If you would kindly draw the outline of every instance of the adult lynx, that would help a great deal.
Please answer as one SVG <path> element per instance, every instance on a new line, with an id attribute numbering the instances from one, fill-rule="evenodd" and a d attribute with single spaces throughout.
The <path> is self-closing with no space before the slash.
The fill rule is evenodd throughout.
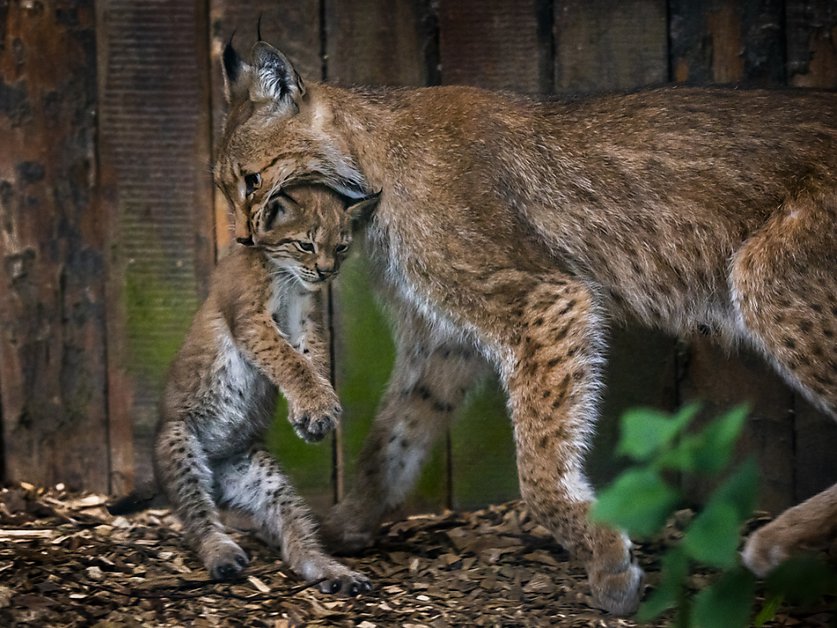
<path id="1" fill-rule="evenodd" d="M 597 415 L 608 317 L 628 317 L 684 335 L 706 325 L 728 346 L 742 341 L 759 349 L 793 385 L 826 412 L 837 414 L 837 181 L 837 93 L 669 88 L 571 103 L 545 102 L 465 87 L 372 91 L 303 83 L 285 56 L 261 41 L 245 63 L 229 45 L 223 56 L 232 104 L 215 168 L 216 180 L 236 212 L 236 235 L 245 241 L 251 235 L 251 217 L 266 200 L 261 191 L 247 189 L 246 179 L 258 175 L 271 186 L 298 180 L 317 180 L 354 197 L 382 189 L 381 202 L 367 229 L 365 245 L 380 287 L 396 313 L 397 366 L 361 459 L 355 489 L 332 511 L 325 530 L 349 547 L 367 543 L 382 515 L 404 497 L 431 442 L 442 430 L 486 363 L 500 373 L 514 427 L 521 492 L 534 515 L 586 565 L 593 592 L 601 607 L 620 613 L 631 612 L 638 603 L 642 574 L 632 560 L 628 538 L 616 531 L 589 523 L 587 515 L 593 495 L 581 465 Z M 750 539 L 745 556 L 755 572 L 769 569 L 808 534 L 822 534 L 837 517 L 837 487 L 802 505 L 801 526 L 781 528 L 782 518 Z"/>
<path id="2" fill-rule="evenodd" d="M 344 200 L 326 188 L 309 186 L 267 190 L 266 202 L 253 217 L 252 249 L 236 245 L 215 269 L 208 298 L 197 313 L 185 341 L 170 370 L 162 402 L 154 453 L 155 477 L 184 526 L 185 533 L 214 578 L 231 578 L 249 562 L 245 553 L 224 530 L 219 519 L 218 506 L 234 509 L 250 516 L 268 541 L 280 547 L 288 567 L 306 579 L 319 580 L 322 591 L 355 593 L 372 588 L 368 580 L 326 555 L 321 549 L 307 509 L 272 456 L 258 445 L 274 415 L 278 387 L 289 402 L 289 419 L 298 435 L 309 441 L 322 439 L 334 426 L 342 410 L 328 378 L 327 353 L 322 336 L 321 288 L 335 275 L 351 241 L 353 219 L 360 218 L 376 201 L 371 197 L 346 208 Z M 140 509 L 151 499 L 156 488 L 145 487 L 108 507 L 115 514 L 127 514 Z M 262 181 L 253 177 L 247 184 L 257 189 Z"/>

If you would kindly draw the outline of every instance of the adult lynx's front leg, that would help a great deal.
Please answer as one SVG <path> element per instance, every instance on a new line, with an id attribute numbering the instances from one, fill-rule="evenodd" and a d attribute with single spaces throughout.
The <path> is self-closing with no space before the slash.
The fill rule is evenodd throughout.
<path id="1" fill-rule="evenodd" d="M 344 551 L 357 551 L 370 543 L 384 515 L 401 504 L 413 485 L 432 445 L 449 424 L 467 392 L 485 373 L 485 365 L 481 357 L 465 346 L 430 330 L 422 319 L 402 313 L 396 335 L 397 358 L 387 391 L 383 399 L 370 434 L 366 438 L 352 490 L 330 513 L 323 525 L 322 532 L 329 545 Z"/>

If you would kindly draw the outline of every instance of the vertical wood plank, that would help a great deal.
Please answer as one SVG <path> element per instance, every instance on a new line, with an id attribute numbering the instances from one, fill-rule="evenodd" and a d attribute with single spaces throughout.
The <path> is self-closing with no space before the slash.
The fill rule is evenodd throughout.
<path id="1" fill-rule="evenodd" d="M 109 346 L 108 359 L 111 423 L 117 429 L 127 421 L 133 424 L 135 468 L 140 477 L 150 475 L 150 447 L 157 416 L 157 404 L 167 368 L 183 338 L 194 311 L 205 294 L 214 254 L 211 181 L 209 175 L 210 134 L 207 17 L 205 2 L 185 2 L 110 0 L 98 4 L 98 27 L 104 32 L 100 40 L 100 152 L 103 173 L 102 180 L 110 220 L 108 238 Z M 117 491 L 131 483 L 131 468 L 114 467 L 114 486 Z M 113 441 L 114 461 L 125 459 L 121 441 Z"/>
<path id="2" fill-rule="evenodd" d="M 555 20 L 555 83 L 558 91 L 592 91 L 638 87 L 644 85 L 661 83 L 667 79 L 667 28 L 665 0 L 568 0 L 556 3 Z"/>
<path id="3" fill-rule="evenodd" d="M 668 70 L 666 5 L 664 0 L 631 0 L 627 2 L 572 0 L 555 4 L 555 85 L 558 92 L 623 89 L 664 82 Z M 600 420 L 591 452 L 587 458 L 587 472 L 595 484 L 602 484 L 612 479 L 625 462 L 612 455 L 619 437 L 619 418 L 626 409 L 637 406 L 648 406 L 671 411 L 676 404 L 675 369 L 675 343 L 672 338 L 651 331 L 631 326 L 615 328 L 612 334 L 605 377 L 606 385 Z"/>
<path id="4" fill-rule="evenodd" d="M 319 81 L 322 77 L 320 10 L 322 0 L 246 0 L 238 2 L 231 0 L 209 0 L 211 32 L 211 92 L 213 147 L 217 146 L 223 125 L 225 111 L 221 57 L 224 45 L 234 35 L 234 45 L 245 57 L 257 39 L 257 23 L 261 15 L 261 32 L 263 39 L 287 55 L 303 79 Z M 226 201 L 221 193 L 216 188 L 214 199 L 217 249 L 221 251 L 230 243 L 233 225 Z"/>
<path id="5" fill-rule="evenodd" d="M 326 12 L 326 58 L 327 78 L 329 82 L 346 85 L 422 86 L 438 82 L 435 78 L 437 58 L 435 38 L 436 19 L 428 0 L 353 0 L 349 2 L 338 0 L 325 0 Z"/>
<path id="6" fill-rule="evenodd" d="M 686 352 L 680 391 L 684 400 L 699 400 L 703 403 L 702 420 L 714 419 L 732 407 L 745 402 L 749 404 L 751 413 L 737 450 L 741 459 L 748 454 L 755 454 L 760 467 L 760 507 L 775 513 L 793 504 L 794 474 L 793 394 L 781 381 L 764 359 L 748 351 L 732 359 L 721 349 L 707 340 L 694 341 Z M 712 488 L 703 477 L 684 481 L 683 487 L 690 499 L 700 501 L 706 498 Z"/>
<path id="7" fill-rule="evenodd" d="M 760 507 L 777 512 L 794 503 L 794 411 L 797 401 L 792 391 L 761 357 L 747 350 L 736 356 L 729 356 L 715 346 L 710 338 L 697 337 L 686 348 L 681 394 L 684 399 L 700 399 L 708 404 L 704 414 L 707 419 L 742 401 L 750 401 L 753 410 L 751 419 L 745 427 L 739 452 L 756 454 L 763 470 Z M 755 3 L 742 3 L 731 0 L 707 0 L 695 3 L 684 0 L 673 0 L 670 4 L 673 78 L 678 81 L 745 84 L 765 87 L 781 85 L 785 78 L 785 60 L 784 3 L 777 0 Z M 687 493 L 696 499 L 704 497 L 709 489 L 699 481 L 692 481 L 685 486 Z"/>
<path id="8" fill-rule="evenodd" d="M 766 0 L 757 3 L 734 0 L 670 0 L 671 79 L 679 82 L 700 83 L 741 83 L 751 86 L 781 86 L 785 80 L 785 49 L 783 36 L 784 0 Z"/>
<path id="9" fill-rule="evenodd" d="M 105 387 L 104 288 L 100 217 L 95 197 L 95 15 L 92 1 L 46 1 L 34 3 L 4 3 L 0 36 L 0 216 L 0 372 L 6 480 L 25 480 L 46 486 L 61 481 L 72 489 L 108 490 L 108 458 Z"/>
<path id="10" fill-rule="evenodd" d="M 797 87 L 837 88 L 837 28 L 837 5 L 831 0 L 786 0 L 787 52 L 789 83 Z"/>
<path id="11" fill-rule="evenodd" d="M 224 46 L 234 31 L 234 45 L 245 58 L 257 39 L 257 22 L 261 16 L 261 32 L 263 39 L 286 54 L 305 81 L 318 81 L 322 79 L 321 0 L 248 0 L 237 2 L 230 0 L 210 0 L 213 136 L 216 147 L 220 138 L 225 110 L 221 56 Z M 278 459 L 298 490 L 315 512 L 323 513 L 333 502 L 332 461 L 332 438 L 315 445 L 307 444 L 296 436 L 287 421 L 287 405 L 280 395 L 275 418 L 267 436 L 267 446 Z M 220 252 L 229 245 L 233 223 L 224 197 L 215 190 L 216 239 Z"/>
<path id="12" fill-rule="evenodd" d="M 790 84 L 798 87 L 837 88 L 837 7 L 834 2 L 819 0 L 803 2 L 799 0 L 787 0 L 787 19 L 788 72 Z M 832 418 L 816 410 L 797 394 L 795 429 L 795 452 L 796 468 L 794 494 L 796 501 L 804 500 L 829 486 L 837 477 L 837 425 Z"/>
<path id="13" fill-rule="evenodd" d="M 491 0 L 486 2 L 466 1 L 440 3 L 438 19 L 439 31 L 439 54 L 442 83 L 473 85 L 491 89 L 505 89 L 525 93 L 547 93 L 553 89 L 552 42 L 552 3 L 535 0 L 516 2 L 508 0 Z M 516 498 L 519 494 L 512 428 L 506 412 L 505 396 L 493 378 L 483 389 L 471 397 L 450 431 L 448 446 L 450 454 L 450 505 L 456 508 L 465 508 Z"/>
<path id="14" fill-rule="evenodd" d="M 398 0 L 391 2 L 380 0 L 325 0 L 326 51 L 325 73 L 329 83 L 416 86 L 437 82 L 435 20 L 429 0 Z M 346 264 L 334 287 L 335 298 L 336 370 L 338 389 L 344 408 L 342 455 L 345 465 L 338 478 L 352 482 L 356 463 L 390 373 L 394 354 L 388 326 L 371 293 L 366 262 L 356 253 Z M 441 445 L 434 452 L 425 468 L 418 486 L 404 506 L 405 513 L 433 510 L 446 504 L 445 485 L 447 462 L 444 449 Z"/>
<path id="15" fill-rule="evenodd" d="M 467 84 L 493 89 L 505 89 L 525 93 L 542 93 L 550 91 L 552 86 L 552 42 L 550 30 L 543 28 L 542 23 L 551 12 L 551 4 L 535 0 L 460 0 L 439 3 L 439 31 L 441 76 L 444 84 Z"/>

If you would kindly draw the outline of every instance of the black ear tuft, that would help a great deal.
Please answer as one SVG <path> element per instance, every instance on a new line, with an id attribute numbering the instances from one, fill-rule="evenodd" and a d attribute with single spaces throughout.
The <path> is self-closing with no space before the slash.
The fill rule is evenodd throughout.
<path id="1" fill-rule="evenodd" d="M 261 25 L 262 15 L 260 12 L 257 22 L 257 41 L 263 41 L 263 38 L 261 32 Z"/>
<path id="2" fill-rule="evenodd" d="M 285 106 L 289 105 L 298 109 L 299 101 L 305 93 L 305 88 L 302 80 L 289 60 L 280 52 L 265 42 L 260 41 L 253 47 L 253 64 L 257 78 L 257 89 L 251 92 L 251 97 L 254 101 L 271 100 L 278 104 Z"/>
<path id="3" fill-rule="evenodd" d="M 235 32 L 233 32 L 225 46 L 223 52 L 223 66 L 228 83 L 235 83 L 241 74 L 242 65 L 242 60 L 238 53 L 233 47 L 232 42 Z"/>

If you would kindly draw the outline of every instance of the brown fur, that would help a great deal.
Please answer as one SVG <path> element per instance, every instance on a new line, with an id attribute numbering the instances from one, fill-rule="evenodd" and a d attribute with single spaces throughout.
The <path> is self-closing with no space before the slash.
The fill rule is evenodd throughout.
<path id="1" fill-rule="evenodd" d="M 309 512 L 275 460 L 260 444 L 274 415 L 278 388 L 288 401 L 289 419 L 298 435 L 308 441 L 321 440 L 335 425 L 342 409 L 328 378 L 328 359 L 323 340 L 321 289 L 336 273 L 351 241 L 352 223 L 371 203 L 365 200 L 346 209 L 344 200 L 327 188 L 310 186 L 271 191 L 265 205 L 251 217 L 253 248 L 234 246 L 214 270 L 209 296 L 198 311 L 182 347 L 172 364 L 163 396 L 154 452 L 155 479 L 183 524 L 185 534 L 214 578 L 233 578 L 247 565 L 247 556 L 222 527 L 218 507 L 230 508 L 249 516 L 267 541 L 279 547 L 288 566 L 305 579 L 318 580 L 322 591 L 354 593 L 371 589 L 369 580 L 329 557 L 321 550 Z M 114 514 L 126 514 L 147 506 L 155 489 L 144 487 L 109 507 Z"/>
<path id="2" fill-rule="evenodd" d="M 254 172 L 273 184 L 314 179 L 355 196 L 382 189 L 381 203 L 367 230 L 365 246 L 380 288 L 394 310 L 398 356 L 395 372 L 361 460 L 357 485 L 327 520 L 327 533 L 346 546 L 367 543 L 380 517 L 403 497 L 432 441 L 487 363 L 501 374 L 513 422 L 522 495 L 542 523 L 585 564 L 597 602 L 613 612 L 630 613 L 638 603 L 642 572 L 631 562 L 628 539 L 615 531 L 589 523 L 587 515 L 593 494 L 583 474 L 583 457 L 596 419 L 608 317 L 627 317 L 683 335 L 707 325 L 727 347 L 743 341 L 759 349 L 793 385 L 826 412 L 837 415 L 837 182 L 837 97 L 834 93 L 745 91 L 678 87 L 597 98 L 575 103 L 545 102 L 463 86 L 384 91 L 350 90 L 319 84 L 303 86 L 283 55 L 260 41 L 248 65 L 227 49 L 225 64 L 233 97 L 214 175 L 236 214 L 237 235 L 248 237 L 248 217 L 263 204 L 261 194 L 245 195 L 243 176 Z M 785 555 L 752 549 L 763 541 L 794 546 L 794 537 L 764 532 L 751 538 L 744 556 Z M 823 507 L 837 517 L 837 501 L 826 495 Z"/>

